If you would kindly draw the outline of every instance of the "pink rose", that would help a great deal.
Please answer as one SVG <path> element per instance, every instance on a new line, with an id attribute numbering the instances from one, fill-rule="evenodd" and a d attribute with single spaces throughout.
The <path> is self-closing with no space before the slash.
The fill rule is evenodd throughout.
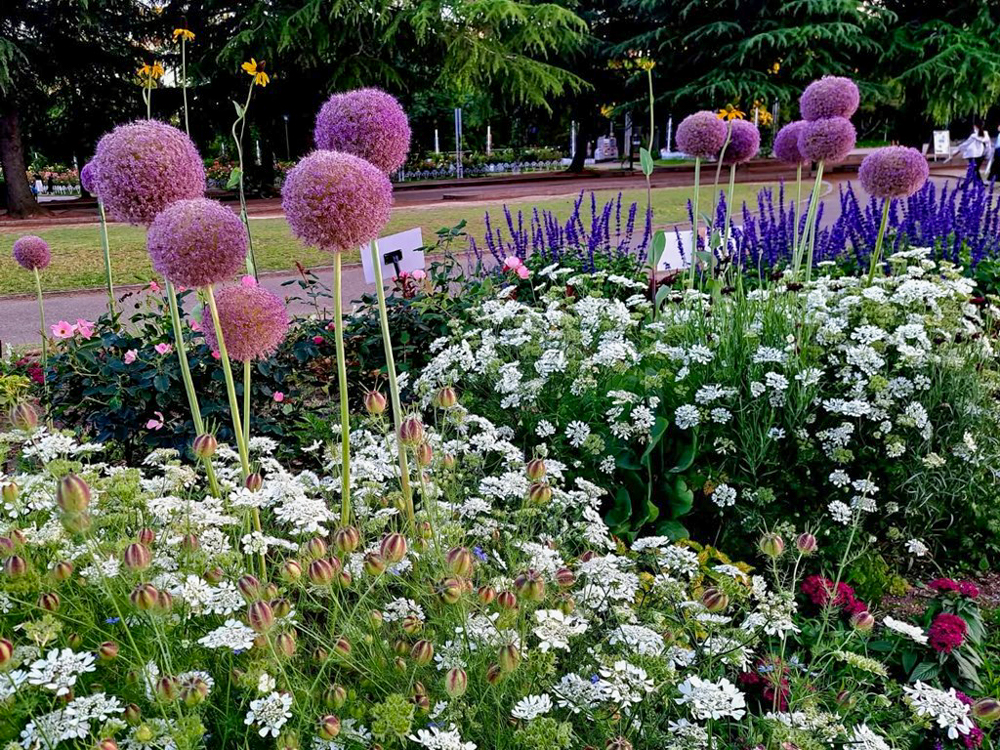
<path id="1" fill-rule="evenodd" d="M 202 332 L 202 325 L 200 321 L 196 319 L 192 318 L 189 324 L 192 331 L 198 332 Z"/>
<path id="2" fill-rule="evenodd" d="M 416 280 L 421 281 L 427 278 L 427 275 L 425 271 L 421 269 L 417 269 L 412 272 L 412 278 Z"/>
<path id="3" fill-rule="evenodd" d="M 324 340 L 322 336 L 320 335 L 315 335 L 312 340 L 315 345 L 320 345 L 322 344 Z"/>
<path id="4" fill-rule="evenodd" d="M 157 353 L 161 355 L 166 355 L 170 354 L 173 350 L 172 345 L 168 343 L 160 343 L 156 344 L 154 348 Z"/>
<path id="5" fill-rule="evenodd" d="M 125 364 L 131 364 L 135 362 L 138 354 L 136 349 L 131 349 L 126 351 L 124 355 L 123 360 Z"/>
<path id="6" fill-rule="evenodd" d="M 285 394 L 280 391 L 275 391 L 273 394 L 273 400 L 278 403 L 284 402 L 285 398 Z"/>
<path id="7" fill-rule="evenodd" d="M 514 270 L 523 265 L 521 260 L 515 256 L 508 256 L 503 263 L 503 270 L 508 271 Z"/>
<path id="8" fill-rule="evenodd" d="M 77 331 L 83 338 L 87 340 L 91 339 L 94 333 L 94 329 L 95 323 L 82 319 L 77 319 L 76 326 Z"/>
<path id="9" fill-rule="evenodd" d="M 156 419 L 152 419 L 148 420 L 146 424 L 146 428 L 150 430 L 160 430 L 164 426 L 163 415 L 160 411 L 155 411 Z"/>
<path id="10" fill-rule="evenodd" d="M 160 292 L 160 288 L 157 282 L 154 280 L 149 283 L 149 290 L 154 293 Z"/>
<path id="11" fill-rule="evenodd" d="M 76 329 L 76 327 L 67 321 L 62 320 L 51 326 L 52 335 L 57 339 L 66 339 L 72 337 Z"/>
<path id="12" fill-rule="evenodd" d="M 526 265 L 521 265 L 516 268 L 516 275 L 521 279 L 527 279 L 531 273 Z"/>

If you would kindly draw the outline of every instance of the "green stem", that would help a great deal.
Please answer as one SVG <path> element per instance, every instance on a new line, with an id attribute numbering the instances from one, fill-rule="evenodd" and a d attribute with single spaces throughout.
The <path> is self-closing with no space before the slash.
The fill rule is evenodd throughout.
<path id="1" fill-rule="evenodd" d="M 793 250 L 793 259 L 798 247 L 799 236 L 798 238 L 799 211 L 799 207 L 801 203 L 802 181 L 802 165 L 801 162 L 797 165 L 796 188 L 796 201 L 792 208 Z"/>
<path id="2" fill-rule="evenodd" d="M 806 281 L 810 279 L 815 241 L 816 229 L 815 225 L 824 168 L 824 164 L 822 161 L 818 163 L 816 176 L 808 207 L 805 234 L 802 239 L 802 246 L 799 252 L 799 264 L 795 269 L 795 277 L 798 278 L 799 268 L 807 243 L 809 247 L 807 262 Z"/>
<path id="3" fill-rule="evenodd" d="M 402 411 L 390 333 L 381 264 L 378 251 L 378 244 L 377 240 L 370 245 L 377 293 L 381 329 L 383 339 L 394 425 L 401 479 L 401 486 L 404 504 L 411 531 L 415 529 L 415 514 L 405 447 L 399 437 L 402 420 Z"/>
<path id="4" fill-rule="evenodd" d="M 205 434 L 205 428 L 200 409 L 187 356 L 176 292 L 171 282 L 166 281 L 166 291 L 174 336 L 175 347 L 179 362 L 184 386 L 196 431 L 198 435 Z M 211 458 L 204 458 L 205 469 L 211 492 L 214 497 L 220 497 L 218 484 Z"/>
<path id="5" fill-rule="evenodd" d="M 232 421 L 232 425 L 241 463 L 242 477 L 244 482 L 249 475 L 249 457 L 241 422 L 239 405 L 236 394 L 232 369 L 225 342 L 212 284 L 205 288 L 214 328 L 225 379 Z"/>
<path id="6" fill-rule="evenodd" d="M 735 184 L 736 165 L 735 163 L 730 166 L 730 174 L 724 227 L 722 247 L 723 257 L 728 259 L 729 253 L 729 242 L 731 230 L 731 222 L 732 208 Z"/>
<path id="7" fill-rule="evenodd" d="M 696 156 L 694 174 L 694 190 L 692 207 L 693 209 L 692 236 L 692 240 L 689 275 L 690 285 L 693 288 L 696 273 L 697 259 L 699 223 L 700 174 L 701 162 L 701 158 Z"/>
<path id="8" fill-rule="evenodd" d="M 244 362 L 243 383 L 243 431 L 244 441 L 249 445 L 250 435 L 250 402 L 251 380 L 251 363 L 249 359 Z"/>
<path id="9" fill-rule="evenodd" d="M 867 284 L 872 285 L 875 272 L 881 260 L 881 251 L 887 227 L 891 199 L 884 199 L 882 215 L 876 242 L 871 258 Z"/>
<path id="10" fill-rule="evenodd" d="M 249 223 L 244 186 L 244 159 L 242 143 L 245 132 L 247 112 L 251 101 L 254 84 L 252 80 L 245 104 L 241 114 L 233 124 L 232 133 L 237 149 L 239 169 L 239 179 L 238 186 L 241 210 L 240 217 L 246 229 L 248 240 L 247 266 L 249 274 L 257 278 L 257 271 L 252 236 Z M 238 136 L 236 130 L 238 124 L 240 129 Z"/>
<path id="11" fill-rule="evenodd" d="M 98 205 L 100 221 L 100 231 L 106 274 L 106 281 L 109 300 L 109 306 L 113 318 L 117 314 L 113 283 L 109 241 L 105 210 L 102 201 L 98 197 Z"/>
<path id="12" fill-rule="evenodd" d="M 41 326 L 42 364 L 43 393 L 47 402 L 48 399 L 47 360 L 48 352 L 46 326 L 42 290 L 38 268 L 34 268 L 37 298 Z"/>
<path id="13" fill-rule="evenodd" d="M 334 312 L 336 355 L 341 423 L 342 477 L 342 497 L 341 524 L 346 527 L 350 522 L 350 429 L 346 359 L 344 340 L 342 304 L 342 253 L 338 251 L 334 255 Z"/>
<path id="14" fill-rule="evenodd" d="M 186 67 L 186 41 L 183 35 L 181 37 L 182 65 L 182 73 L 181 77 L 184 115 L 185 133 L 190 136 L 187 90 Z"/>

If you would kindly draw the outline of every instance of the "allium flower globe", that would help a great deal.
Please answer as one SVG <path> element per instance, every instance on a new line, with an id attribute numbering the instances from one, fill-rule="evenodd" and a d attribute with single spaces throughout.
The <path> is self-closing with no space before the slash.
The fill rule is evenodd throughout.
<path id="1" fill-rule="evenodd" d="M 729 122 L 730 130 L 730 140 L 723 155 L 723 163 L 728 164 L 738 164 L 746 162 L 752 159 L 758 154 L 760 146 L 760 133 L 756 125 L 748 121 L 742 120 L 733 120 Z"/>
<path id="2" fill-rule="evenodd" d="M 727 131 L 726 124 L 711 111 L 701 111 L 688 116 L 678 126 L 676 134 L 676 143 L 679 150 L 687 155 L 702 158 L 713 158 L 718 155 L 726 139 Z"/>
<path id="3" fill-rule="evenodd" d="M 341 152 L 319 150 L 305 157 L 288 173 L 282 191 L 282 204 L 289 224 L 294 234 L 308 244 L 336 252 L 359 246 L 376 238 L 389 219 L 392 200 L 392 187 L 387 177 L 373 165 L 361 158 Z"/>
<path id="4" fill-rule="evenodd" d="M 807 122 L 799 134 L 798 148 L 803 157 L 810 161 L 832 163 L 843 161 L 855 146 L 856 140 L 856 130 L 850 121 L 842 117 L 831 117 Z"/>
<path id="5" fill-rule="evenodd" d="M 773 149 L 773 154 L 776 159 L 787 164 L 797 165 L 808 161 L 802 154 L 799 148 L 799 141 L 800 135 L 807 122 L 801 120 L 788 123 L 782 127 L 774 138 Z"/>
<path id="6" fill-rule="evenodd" d="M 404 163 L 410 147 L 411 132 L 406 113 L 394 97 L 377 88 L 364 88 L 332 96 L 321 108 L 316 118 L 315 139 L 317 149 L 338 151 L 352 154 L 368 161 L 387 174 L 399 169 Z"/>
<path id="7" fill-rule="evenodd" d="M 891 146 L 878 149 L 864 158 L 859 170 L 859 179 L 864 189 L 874 198 L 902 198 L 911 196 L 923 186 L 929 176 L 929 168 L 926 158 L 916 149 L 898 146 Z"/>
<path id="8" fill-rule="evenodd" d="M 803 119 L 810 121 L 836 117 L 849 118 L 857 111 L 860 101 L 859 91 L 855 83 L 847 77 L 826 76 L 808 85 L 800 97 L 800 111 Z"/>
<path id="9" fill-rule="evenodd" d="M 247 236 L 243 225 L 238 216 L 222 204 L 206 198 L 194 198 L 175 202 L 164 209 L 154 220 L 148 231 L 147 245 L 154 269 L 177 286 L 198 288 L 228 280 L 243 266 L 247 253 Z"/>
<path id="10" fill-rule="evenodd" d="M 81 187 L 86 191 L 90 193 L 95 193 L 96 185 L 96 163 L 92 160 L 86 163 L 80 171 L 79 176 Z"/>
<path id="11" fill-rule="evenodd" d="M 259 286 L 238 285 L 221 289 L 215 294 L 220 324 L 230 359 L 242 362 L 268 358 L 278 349 L 288 330 L 289 320 L 285 305 L 277 296 Z M 219 351 L 214 324 L 207 307 L 203 313 L 202 328 L 207 344 L 214 353 Z"/>
<path id="12" fill-rule="evenodd" d="M 206 185 L 204 167 L 194 144 L 185 133 L 167 124 L 152 120 L 143 120 L 120 126 L 104 136 L 98 144 L 94 160 L 96 167 L 94 187 L 109 213 L 114 219 L 134 224 L 150 224 L 159 212 L 174 201 L 203 196 Z"/>
<path id="13" fill-rule="evenodd" d="M 42 238 L 32 235 L 28 235 L 18 238 L 13 245 L 13 256 L 17 263 L 25 269 L 31 271 L 44 269 L 49 265 L 51 258 L 49 246 Z"/>

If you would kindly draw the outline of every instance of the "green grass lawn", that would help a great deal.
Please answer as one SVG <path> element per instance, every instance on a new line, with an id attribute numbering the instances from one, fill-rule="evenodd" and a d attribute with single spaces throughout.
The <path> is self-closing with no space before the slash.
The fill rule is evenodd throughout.
<path id="1" fill-rule="evenodd" d="M 52 248 L 52 263 L 42 274 L 45 291 L 103 287 L 105 278 L 98 225 L 89 226 L 45 229 L 37 232 Z M 484 212 L 490 211 L 495 226 L 503 223 L 502 202 L 492 205 L 445 204 L 427 208 L 403 208 L 395 210 L 383 235 L 418 226 L 422 228 L 425 243 L 432 243 L 437 229 L 453 226 L 466 219 L 466 232 L 480 241 L 484 232 Z M 292 236 L 284 218 L 251 220 L 256 260 L 263 271 L 294 270 L 295 260 L 308 267 L 329 264 L 329 255 L 313 248 L 306 248 Z M 109 231 L 115 284 L 147 283 L 154 276 L 145 248 L 145 229 L 114 224 Z M 34 288 L 33 275 L 20 268 L 11 257 L 12 244 L 19 236 L 33 232 L 23 230 L 0 230 L 0 295 L 31 293 Z M 685 188 L 663 188 L 652 191 L 655 222 L 660 225 L 684 220 L 691 191 Z M 552 210 L 564 220 L 571 213 L 574 196 L 538 200 L 514 200 L 507 202 L 515 214 L 518 209 L 524 211 L 526 225 L 532 208 Z M 737 185 L 736 205 L 754 200 L 760 184 Z M 624 203 L 638 201 L 641 214 L 646 202 L 645 190 L 624 191 Z M 617 196 L 617 191 L 597 191 L 598 207 Z M 702 190 L 701 207 L 710 207 L 712 189 L 708 187 Z M 358 253 L 345 255 L 346 262 L 358 262 Z M 584 216 L 591 214 L 586 206 Z"/>

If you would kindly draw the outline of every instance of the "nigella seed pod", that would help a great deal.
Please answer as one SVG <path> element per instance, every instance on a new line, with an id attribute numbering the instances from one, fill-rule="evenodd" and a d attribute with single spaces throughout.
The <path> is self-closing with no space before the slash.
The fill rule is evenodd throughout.
<path id="1" fill-rule="evenodd" d="M 474 559 L 470 550 L 465 547 L 454 547 L 448 551 L 445 558 L 448 569 L 456 575 L 467 578 L 471 577 L 474 567 Z"/>
<path id="2" fill-rule="evenodd" d="M 150 584 L 138 584 L 130 594 L 130 601 L 134 607 L 142 611 L 147 611 L 152 609 L 157 601 L 158 593 L 157 589 Z"/>
<path id="3" fill-rule="evenodd" d="M 289 601 L 282 597 L 271 600 L 270 605 L 275 617 L 280 618 L 287 617 L 291 612 L 291 605 Z"/>
<path id="4" fill-rule="evenodd" d="M 324 704 L 335 709 L 339 709 L 345 705 L 348 697 L 346 689 L 341 684 L 333 684 L 324 691 L 323 700 Z"/>
<path id="5" fill-rule="evenodd" d="M 527 477 L 533 482 L 537 482 L 546 476 L 546 467 L 544 461 L 539 458 L 534 458 L 527 463 L 526 468 Z"/>
<path id="6" fill-rule="evenodd" d="M 402 673 L 406 671 L 407 665 L 405 659 L 397 655 L 392 661 L 393 668 L 398 672 Z"/>
<path id="7" fill-rule="evenodd" d="M 478 589 L 477 594 L 479 601 L 485 605 L 491 604 L 497 596 L 496 591 L 493 587 L 487 586 L 483 586 Z"/>
<path id="8" fill-rule="evenodd" d="M 139 530 L 137 537 L 137 541 L 141 544 L 148 546 L 151 546 L 155 540 L 155 533 L 151 528 L 146 527 Z"/>
<path id="9" fill-rule="evenodd" d="M 544 598 L 545 592 L 545 586 L 544 581 L 540 573 L 534 569 L 529 569 L 515 577 L 514 583 L 515 587 L 524 598 L 530 601 L 540 601 Z"/>
<path id="10" fill-rule="evenodd" d="M 364 570 L 368 575 L 377 576 L 384 572 L 386 567 L 384 558 L 379 553 L 368 553 L 364 559 Z"/>
<path id="11" fill-rule="evenodd" d="M 407 640 L 402 638 L 398 638 L 393 643 L 393 652 L 398 656 L 404 656 L 408 654 L 411 647 Z"/>
<path id="12" fill-rule="evenodd" d="M 503 591 L 497 597 L 497 603 L 500 608 L 506 610 L 516 610 L 518 607 L 517 597 L 512 591 Z"/>
<path id="13" fill-rule="evenodd" d="M 82 636 L 78 633 L 75 632 L 70 634 L 67 638 L 67 643 L 71 648 L 75 650 L 80 648 L 83 644 L 83 640 Z"/>
<path id="14" fill-rule="evenodd" d="M 423 441 L 424 435 L 424 430 L 421 421 L 416 416 L 409 416 L 402 421 L 399 430 L 399 439 L 405 446 L 412 447 L 418 445 Z"/>
<path id="15" fill-rule="evenodd" d="M 250 574 L 245 574 L 238 579 L 237 583 L 237 587 L 246 601 L 251 602 L 255 601 L 260 598 L 261 592 L 261 585 L 259 579 Z"/>
<path id="16" fill-rule="evenodd" d="M 796 548 L 799 553 L 803 555 L 811 555 L 818 549 L 818 543 L 816 538 L 813 534 L 807 533 L 802 533 L 797 536 L 795 543 Z"/>
<path id="17" fill-rule="evenodd" d="M 421 639 L 414 644 L 410 652 L 411 659 L 419 666 L 425 666 L 430 663 L 433 658 L 434 652 L 434 646 L 429 640 Z"/>
<path id="18" fill-rule="evenodd" d="M 498 664 L 492 664 L 487 670 L 486 676 L 485 678 L 488 684 L 497 684 L 503 675 L 501 668 Z"/>
<path id="19" fill-rule="evenodd" d="M 27 572 L 27 563 L 23 558 L 17 555 L 11 555 L 4 561 L 4 571 L 6 575 L 12 578 L 18 578 L 24 576 Z"/>
<path id="20" fill-rule="evenodd" d="M 456 459 L 454 455 L 449 453 L 445 453 L 442 458 L 442 464 L 445 469 L 450 471 L 454 469 L 456 464 Z"/>
<path id="21" fill-rule="evenodd" d="M 200 542 L 198 536 L 192 533 L 184 535 L 182 540 L 181 547 L 184 552 L 191 553 L 197 551 L 200 546 Z"/>
<path id="22" fill-rule="evenodd" d="M 256 601 L 249 605 L 247 612 L 247 619 L 248 623 L 253 630 L 260 634 L 267 633 L 273 628 L 275 621 L 274 613 L 271 607 L 267 602 L 261 601 Z"/>
<path id="23" fill-rule="evenodd" d="M 333 537 L 334 547 L 339 553 L 344 555 L 352 553 L 360 544 L 360 533 L 356 527 L 352 526 L 345 526 L 336 530 Z"/>
<path id="24" fill-rule="evenodd" d="M 785 543 L 782 537 L 776 533 L 767 533 L 761 537 L 758 543 L 758 547 L 763 554 L 769 557 L 774 558 L 780 557 L 783 553 L 785 549 Z"/>
<path id="25" fill-rule="evenodd" d="M 704 590 L 701 597 L 701 602 L 709 613 L 718 613 L 722 612 L 728 607 L 729 601 L 728 595 L 720 589 L 715 587 L 709 587 Z"/>
<path id="26" fill-rule="evenodd" d="M 558 609 L 564 613 L 562 614 L 569 615 L 575 611 L 575 601 L 573 597 L 568 595 L 563 595 L 559 598 L 558 605 Z"/>
<path id="27" fill-rule="evenodd" d="M 112 661 L 117 658 L 119 651 L 119 645 L 112 641 L 106 641 L 99 646 L 97 654 L 99 659 L 106 662 Z"/>
<path id="28" fill-rule="evenodd" d="M 454 388 L 447 386 L 437 391 L 433 398 L 433 402 L 434 406 L 440 409 L 449 409 L 455 406 L 458 401 L 457 393 Z"/>
<path id="29" fill-rule="evenodd" d="M 317 559 L 323 557 L 327 554 L 328 547 L 325 541 L 322 538 L 314 537 L 305 544 L 304 553 L 309 559 Z"/>
<path id="30" fill-rule="evenodd" d="M 141 722 L 141 710 L 136 704 L 132 703 L 127 705 L 123 715 L 127 725 L 134 727 L 138 726 Z"/>
<path id="31" fill-rule="evenodd" d="M 16 548 L 23 548 L 27 543 L 27 538 L 20 529 L 15 528 L 10 530 L 10 537 Z"/>
<path id="32" fill-rule="evenodd" d="M 345 658 L 351 655 L 352 647 L 350 641 L 341 635 L 334 643 L 334 654 L 342 658 Z"/>
<path id="33" fill-rule="evenodd" d="M 576 583 L 575 574 L 567 568 L 561 568 L 556 571 L 554 578 L 557 585 L 561 588 L 567 589 L 572 587 Z"/>
<path id="34" fill-rule="evenodd" d="M 436 588 L 436 591 L 441 601 L 446 604 L 453 605 L 460 601 L 464 588 L 462 581 L 454 577 L 449 577 L 440 582 Z"/>
<path id="35" fill-rule="evenodd" d="M 465 694 L 467 690 L 468 682 L 467 674 L 463 668 L 455 667 L 447 671 L 445 677 L 444 686 L 447 694 L 453 698 L 458 698 Z"/>
<path id="36" fill-rule="evenodd" d="M 172 610 L 173 602 L 172 594 L 167 591 L 158 591 L 155 609 L 163 614 Z"/>
<path id="37" fill-rule="evenodd" d="M 848 708 L 854 705 L 855 699 L 848 690 L 844 689 L 837 693 L 835 700 L 840 707 L 844 708 Z"/>
<path id="38" fill-rule="evenodd" d="M 387 405 L 386 397 L 381 392 L 370 390 L 365 393 L 363 400 L 365 409 L 369 415 L 376 416 L 380 415 L 385 412 Z"/>
<path id="39" fill-rule="evenodd" d="M 380 628 L 384 623 L 384 617 L 381 611 L 377 609 L 373 609 L 369 611 L 368 616 L 370 626 L 374 629 Z M 406 620 L 404 618 L 404 630 Z"/>
<path id="40" fill-rule="evenodd" d="M 39 608 L 51 612 L 57 611 L 60 605 L 60 599 L 57 593 L 51 592 L 45 592 L 39 595 L 37 604 Z"/>
<path id="41" fill-rule="evenodd" d="M 353 581 L 353 577 L 351 573 L 345 569 L 341 569 L 338 575 L 338 583 L 340 587 L 345 589 L 350 587 Z"/>
<path id="42" fill-rule="evenodd" d="M 4 536 L 0 536 L 0 559 L 4 559 L 13 553 L 15 548 L 14 542 L 11 538 Z"/>
<path id="43" fill-rule="evenodd" d="M 193 708 L 203 702 L 208 695 L 210 689 L 208 684 L 201 677 L 196 677 L 187 680 L 181 685 L 180 696 L 181 701 L 189 708 Z"/>
<path id="44" fill-rule="evenodd" d="M 530 486 L 528 498 L 529 502 L 538 506 L 543 506 L 548 504 L 552 498 L 552 491 L 550 486 L 544 483 L 536 482 Z"/>
<path id="45" fill-rule="evenodd" d="M 404 618 L 402 622 L 402 628 L 404 632 L 410 635 L 414 635 L 422 630 L 423 624 L 419 617 L 411 615 Z"/>
<path id="46" fill-rule="evenodd" d="M 19 488 L 17 484 L 13 482 L 4 483 L 0 491 L 0 498 L 7 504 L 14 504 L 17 500 L 19 496 Z"/>
<path id="47" fill-rule="evenodd" d="M 12 642 L 6 639 L 0 638 L 0 669 L 4 669 L 13 659 L 13 652 L 14 648 Z"/>
<path id="48" fill-rule="evenodd" d="M 289 583 L 297 581 L 301 578 L 303 570 L 300 564 L 294 560 L 286 560 L 281 567 L 281 571 L 280 572 L 282 579 Z"/>
<path id="49" fill-rule="evenodd" d="M 415 453 L 417 464 L 422 467 L 425 467 L 430 465 L 433 459 L 433 449 L 428 443 L 424 442 L 415 448 Z"/>
<path id="50" fill-rule="evenodd" d="M 74 567 L 72 563 L 67 561 L 61 561 L 55 565 L 52 572 L 52 578 L 58 582 L 65 582 L 71 578 L 74 570 Z"/>
<path id="51" fill-rule="evenodd" d="M 25 402 L 21 402 L 12 407 L 9 416 L 10 422 L 16 429 L 30 432 L 37 428 L 39 420 L 37 410 L 29 403 Z"/>
<path id="52" fill-rule="evenodd" d="M 251 492 L 257 492 L 262 488 L 263 482 L 262 476 L 259 473 L 255 472 L 248 475 L 244 483 L 246 488 Z"/>
<path id="53" fill-rule="evenodd" d="M 123 555 L 123 563 L 128 570 L 135 572 L 146 570 L 150 566 L 152 559 L 150 550 L 143 543 L 132 543 L 126 549 Z"/>
<path id="54" fill-rule="evenodd" d="M 972 707 L 972 713 L 980 722 L 987 723 L 991 723 L 1000 717 L 1000 701 L 991 697 L 985 697 L 976 700 Z"/>
<path id="55" fill-rule="evenodd" d="M 137 741 L 141 743 L 146 744 L 152 741 L 155 735 L 153 729 L 149 725 L 144 723 L 136 728 L 134 736 Z"/>
<path id="56" fill-rule="evenodd" d="M 332 584 L 337 574 L 337 571 L 328 559 L 322 558 L 310 563 L 307 571 L 307 575 L 311 583 L 318 586 L 327 586 Z"/>
<path id="57" fill-rule="evenodd" d="M 118 750 L 119 747 L 115 740 L 111 738 L 104 738 L 99 741 L 95 746 L 95 750 Z"/>
<path id="58" fill-rule="evenodd" d="M 319 737 L 324 740 L 331 741 L 339 735 L 341 728 L 341 723 L 339 718 L 334 715 L 328 715 L 320 718 L 318 733 Z"/>
<path id="59" fill-rule="evenodd" d="M 297 647 L 296 636 L 295 631 L 289 631 L 280 634 L 275 641 L 275 649 L 278 653 L 287 657 L 293 656 Z"/>
<path id="60" fill-rule="evenodd" d="M 178 687 L 176 678 L 170 676 L 166 676 L 161 678 L 156 682 L 155 691 L 158 698 L 162 701 L 167 703 L 172 702 L 178 697 Z"/>
<path id="61" fill-rule="evenodd" d="M 407 542 L 404 536 L 399 533 L 390 533 L 384 537 L 380 545 L 380 555 L 390 564 L 400 562 L 405 556 L 407 552 Z"/>
<path id="62" fill-rule="evenodd" d="M 850 619 L 851 626 L 862 632 L 868 632 L 873 629 L 875 622 L 874 617 L 866 609 L 853 614 Z"/>
<path id="63" fill-rule="evenodd" d="M 215 585 L 221 582 L 224 578 L 225 574 L 222 568 L 216 565 L 215 567 L 211 568 L 204 573 L 203 578 L 210 584 Z"/>
<path id="64" fill-rule="evenodd" d="M 312 660 L 317 664 L 323 664 L 329 657 L 329 653 L 326 649 L 321 647 L 317 647 L 312 654 Z"/>
<path id="65" fill-rule="evenodd" d="M 505 673 L 513 672 L 519 665 L 521 660 L 521 655 L 519 650 L 515 644 L 508 644 L 500 649 L 498 655 L 498 663 L 501 670 Z"/>
<path id="66" fill-rule="evenodd" d="M 420 538 L 426 539 L 430 540 L 433 536 L 433 528 L 430 522 L 424 521 L 417 524 L 416 530 Z"/>
<path id="67" fill-rule="evenodd" d="M 279 595 L 280 591 L 275 583 L 270 582 L 262 586 L 261 594 L 261 598 L 267 600 L 276 599 Z"/>
<path id="68" fill-rule="evenodd" d="M 91 501 L 91 491 L 87 483 L 76 474 L 71 473 L 64 476 L 59 482 L 56 492 L 56 501 L 61 510 L 67 513 L 81 512 L 87 509 Z"/>
<path id="69" fill-rule="evenodd" d="M 428 712 L 430 708 L 430 702 L 429 697 L 425 694 L 416 694 L 410 698 L 410 702 L 419 710 L 423 712 Z"/>
<path id="70" fill-rule="evenodd" d="M 218 447 L 218 443 L 216 437 L 208 432 L 195 437 L 192 444 L 192 452 L 198 459 L 205 460 L 211 458 L 215 453 Z"/>

